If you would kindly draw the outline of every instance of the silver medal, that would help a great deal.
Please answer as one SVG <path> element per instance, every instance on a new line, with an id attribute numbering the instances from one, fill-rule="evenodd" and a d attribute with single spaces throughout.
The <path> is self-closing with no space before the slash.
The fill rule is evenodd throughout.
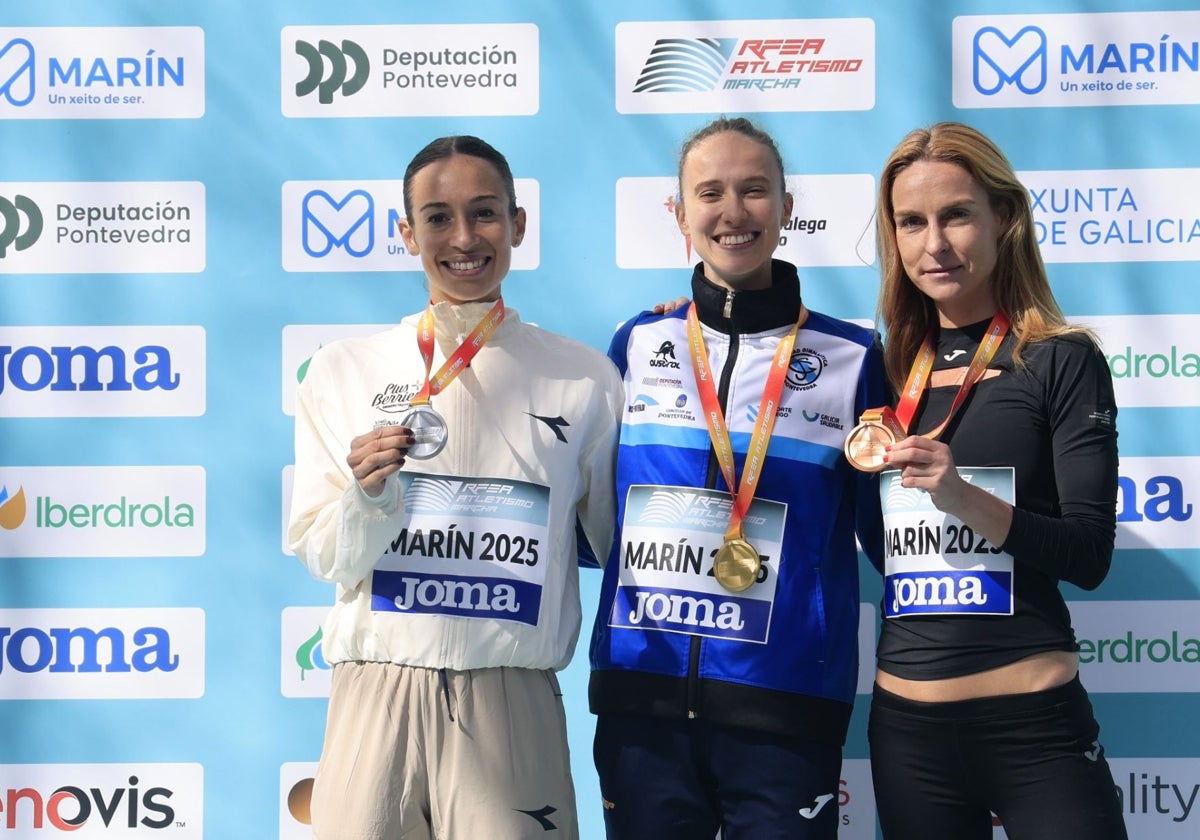
<path id="1" fill-rule="evenodd" d="M 448 437 L 447 424 L 441 415 L 428 405 L 412 406 L 408 413 L 401 418 L 400 424 L 411 429 L 415 441 L 407 452 L 407 457 L 419 460 L 429 459 L 439 454 L 444 447 Z"/>

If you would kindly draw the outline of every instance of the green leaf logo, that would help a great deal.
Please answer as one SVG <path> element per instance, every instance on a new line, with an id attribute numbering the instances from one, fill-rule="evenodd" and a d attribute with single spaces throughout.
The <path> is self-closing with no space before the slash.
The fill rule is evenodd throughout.
<path id="1" fill-rule="evenodd" d="M 323 638 L 323 631 L 319 626 L 317 631 L 296 650 L 296 660 L 301 670 L 301 680 L 303 681 L 306 672 L 319 669 L 326 670 L 330 667 L 324 659 L 321 643 Z"/>

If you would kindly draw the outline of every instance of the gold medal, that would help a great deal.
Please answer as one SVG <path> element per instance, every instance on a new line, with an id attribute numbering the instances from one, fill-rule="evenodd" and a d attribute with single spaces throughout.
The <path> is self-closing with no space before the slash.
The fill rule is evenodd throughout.
<path id="1" fill-rule="evenodd" d="M 885 459 L 886 447 L 896 442 L 896 434 L 885 424 L 877 420 L 865 419 L 850 431 L 844 443 L 844 452 L 847 459 L 854 468 L 864 472 L 878 472 L 886 466 Z"/>
<path id="2" fill-rule="evenodd" d="M 732 592 L 741 592 L 749 588 L 757 579 L 761 565 L 761 560 L 756 550 L 744 539 L 733 538 L 726 541 L 717 552 L 714 561 L 714 575 L 721 585 Z"/>

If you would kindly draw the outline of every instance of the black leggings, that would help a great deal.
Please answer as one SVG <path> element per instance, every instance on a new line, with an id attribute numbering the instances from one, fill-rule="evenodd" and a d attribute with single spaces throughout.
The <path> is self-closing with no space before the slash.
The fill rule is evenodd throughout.
<path id="1" fill-rule="evenodd" d="M 907 700 L 875 686 L 868 727 L 872 772 L 879 819 L 885 840 L 992 840 L 992 812 L 999 816 L 1009 840 L 1062 840 L 1076 837 L 1091 840 L 1127 840 L 1119 798 L 1099 740 L 1099 730 L 1088 697 L 1078 678 L 1045 692 L 1002 696 L 947 703 L 925 703 Z"/>

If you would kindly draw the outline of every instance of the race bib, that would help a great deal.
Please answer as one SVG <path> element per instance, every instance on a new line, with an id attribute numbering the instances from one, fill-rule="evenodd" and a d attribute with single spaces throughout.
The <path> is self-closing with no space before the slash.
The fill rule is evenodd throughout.
<path id="1" fill-rule="evenodd" d="M 713 575 L 713 559 L 722 545 L 733 505 L 728 492 L 686 487 L 632 485 L 628 491 L 621 531 L 618 583 L 609 625 L 615 627 L 683 633 L 758 643 L 767 641 L 779 570 L 787 504 L 755 498 L 743 522 L 744 538 L 757 550 L 761 560 L 758 577 L 748 589 L 735 594 L 722 587 Z"/>
<path id="2" fill-rule="evenodd" d="M 887 619 L 915 615 L 1012 615 L 1014 559 L 975 533 L 969 526 L 937 509 L 926 492 L 902 486 L 899 470 L 881 472 L 880 491 L 885 527 L 884 614 Z M 957 468 L 962 479 L 1013 505 L 1015 497 L 1014 469 L 1010 467 Z"/>
<path id="3" fill-rule="evenodd" d="M 549 544 L 549 488 L 513 479 L 451 477 L 401 471 L 398 475 L 408 515 L 403 528 L 375 566 L 372 582 L 372 609 L 381 612 L 432 614 L 511 621 L 532 625 L 538 624 Z"/>

